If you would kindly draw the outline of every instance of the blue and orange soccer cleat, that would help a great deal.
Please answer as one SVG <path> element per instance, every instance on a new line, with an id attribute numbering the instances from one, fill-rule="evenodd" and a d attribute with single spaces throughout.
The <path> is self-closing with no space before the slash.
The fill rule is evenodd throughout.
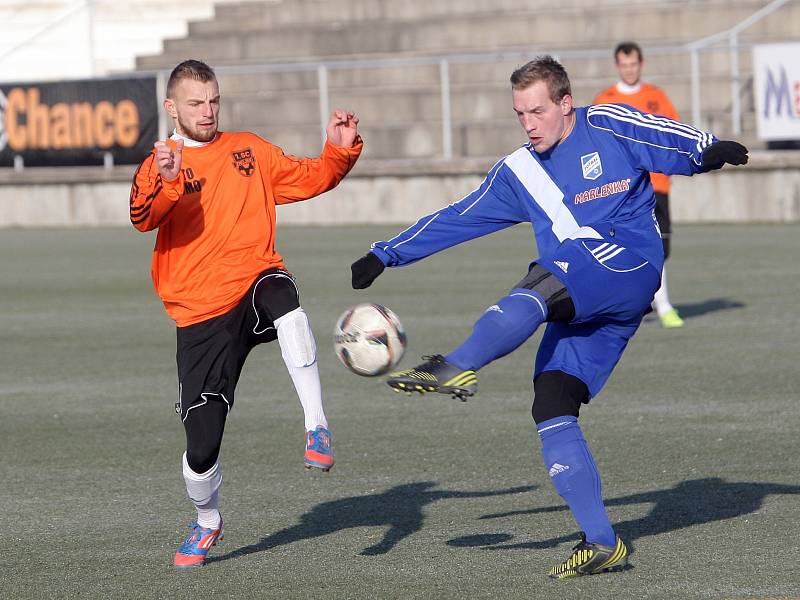
<path id="1" fill-rule="evenodd" d="M 210 548 L 223 538 L 223 525 L 221 521 L 218 529 L 214 529 L 204 528 L 195 521 L 189 525 L 190 533 L 181 545 L 175 555 L 174 564 L 175 568 L 188 568 L 201 567 L 204 563 Z"/>
<path id="2" fill-rule="evenodd" d="M 307 431 L 306 446 L 304 456 L 304 464 L 307 469 L 316 468 L 326 472 L 330 470 L 334 464 L 334 456 L 332 444 L 332 435 L 329 430 L 319 425 L 314 431 Z"/>

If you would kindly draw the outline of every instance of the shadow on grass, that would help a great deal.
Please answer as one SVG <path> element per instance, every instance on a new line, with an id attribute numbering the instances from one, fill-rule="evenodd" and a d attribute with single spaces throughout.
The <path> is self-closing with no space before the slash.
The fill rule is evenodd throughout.
<path id="1" fill-rule="evenodd" d="M 487 497 L 520 493 L 532 491 L 536 486 L 523 486 L 494 491 L 477 492 L 438 490 L 432 489 L 437 483 L 428 481 L 396 486 L 382 493 L 351 497 L 320 503 L 310 511 L 301 516 L 298 524 L 262 538 L 258 543 L 243 547 L 223 555 L 209 557 L 206 562 L 210 563 L 239 557 L 299 541 L 319 537 L 354 527 L 387 527 L 386 533 L 379 542 L 364 549 L 360 555 L 377 555 L 386 553 L 404 538 L 421 529 L 424 520 L 423 506 L 439 500 Z"/>
<path id="2" fill-rule="evenodd" d="M 614 525 L 615 530 L 627 543 L 643 537 L 652 536 L 697 525 L 739 517 L 758 510 L 767 496 L 774 494 L 800 494 L 800 486 L 749 482 L 728 482 L 720 478 L 706 478 L 681 482 L 672 488 L 630 495 L 606 500 L 606 506 L 616 506 L 648 503 L 653 505 L 649 513 L 641 518 L 622 522 Z M 450 546 L 483 546 L 488 549 L 538 549 L 554 547 L 563 543 L 576 540 L 578 536 L 574 534 L 544 540 L 500 545 L 492 540 L 494 535 L 501 542 L 503 534 L 487 534 L 483 536 L 473 536 L 478 543 L 470 544 L 464 542 L 465 537 L 447 541 Z M 567 506 L 551 506 L 520 511 L 485 515 L 480 519 L 490 519 L 555 512 L 567 510 Z M 480 538 L 485 538 L 489 543 L 481 543 Z"/>
<path id="3" fill-rule="evenodd" d="M 738 301 L 725 298 L 715 298 L 695 303 L 680 304 L 674 305 L 683 319 L 697 317 L 708 313 L 726 310 L 743 308 L 747 305 Z"/>

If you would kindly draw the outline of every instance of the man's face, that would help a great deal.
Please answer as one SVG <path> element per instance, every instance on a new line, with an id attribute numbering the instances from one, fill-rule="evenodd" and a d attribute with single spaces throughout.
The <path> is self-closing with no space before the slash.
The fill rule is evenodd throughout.
<path id="1" fill-rule="evenodd" d="M 616 65 L 622 82 L 630 86 L 636 85 L 640 80 L 643 61 L 640 58 L 638 53 L 635 50 L 628 54 L 620 52 L 616 55 Z"/>
<path id="2" fill-rule="evenodd" d="M 546 81 L 538 81 L 523 90 L 512 90 L 513 106 L 520 123 L 526 132 L 536 152 L 541 153 L 547 151 L 566 137 L 571 131 L 572 117 L 572 99 L 571 95 L 565 95 L 558 103 L 554 103 L 551 98 Z"/>
<path id="3" fill-rule="evenodd" d="M 220 103 L 219 86 L 216 80 L 205 82 L 183 78 L 176 84 L 171 98 L 167 98 L 164 103 L 165 108 L 175 122 L 177 133 L 187 138 L 200 142 L 207 142 L 213 140 L 218 130 L 218 116 Z"/>

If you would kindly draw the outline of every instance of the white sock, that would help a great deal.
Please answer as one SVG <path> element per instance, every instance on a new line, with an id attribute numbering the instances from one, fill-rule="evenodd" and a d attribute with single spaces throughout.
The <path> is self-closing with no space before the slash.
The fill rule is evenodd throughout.
<path id="1" fill-rule="evenodd" d="M 316 347 L 313 335 L 305 311 L 300 307 L 274 320 L 283 358 L 293 382 L 304 412 L 304 423 L 307 431 L 312 431 L 319 426 L 329 427 L 324 413 L 321 387 L 316 356 Z"/>
<path id="2" fill-rule="evenodd" d="M 668 294 L 666 269 L 665 271 L 665 267 L 662 271 L 661 286 L 654 296 L 653 305 L 659 317 L 673 309 L 673 307 L 670 302 Z"/>
<path id="3" fill-rule="evenodd" d="M 202 474 L 195 473 L 189 466 L 184 452 L 182 459 L 182 469 L 188 495 L 197 510 L 197 522 L 201 527 L 213 529 L 220 528 L 221 518 L 218 508 L 218 496 L 219 488 L 222 482 L 222 477 L 218 461 L 206 472 Z"/>

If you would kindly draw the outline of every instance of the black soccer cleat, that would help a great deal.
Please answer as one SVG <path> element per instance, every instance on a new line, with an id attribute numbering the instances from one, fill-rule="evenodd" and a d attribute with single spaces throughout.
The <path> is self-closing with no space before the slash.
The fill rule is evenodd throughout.
<path id="1" fill-rule="evenodd" d="M 587 542 L 585 534 L 581 531 L 581 541 L 573 549 L 572 555 L 564 562 L 552 568 L 549 572 L 549 577 L 555 579 L 563 579 L 571 577 L 624 570 L 628 564 L 628 550 L 621 538 L 617 535 L 615 546 L 611 547 Z"/>
<path id="2" fill-rule="evenodd" d="M 436 392 L 450 395 L 463 401 L 477 392 L 477 377 L 474 370 L 463 370 L 447 362 L 442 355 L 432 355 L 421 357 L 427 361 L 409 370 L 391 373 L 386 383 L 396 391 L 409 393 L 416 392 L 422 393 L 429 392 Z"/>

